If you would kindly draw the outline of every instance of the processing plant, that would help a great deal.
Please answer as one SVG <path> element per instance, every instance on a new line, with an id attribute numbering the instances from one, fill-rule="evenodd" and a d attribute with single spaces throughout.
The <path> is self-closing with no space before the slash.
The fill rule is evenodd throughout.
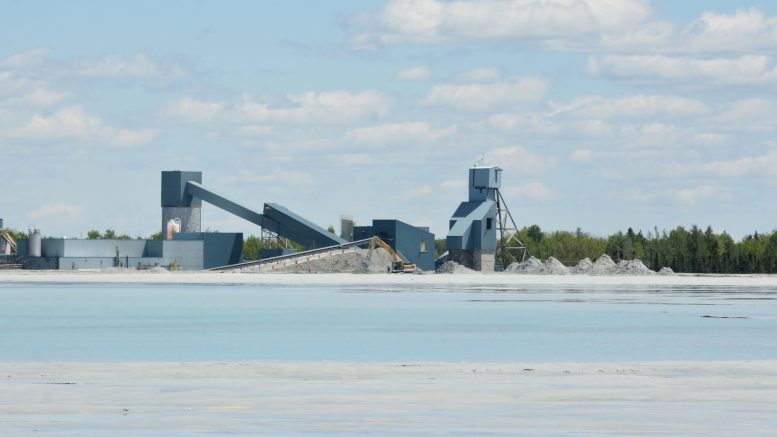
<path id="1" fill-rule="evenodd" d="M 353 245 L 368 245 L 366 240 L 353 240 L 355 236 L 377 237 L 399 256 L 404 264 L 417 266 L 421 270 L 432 270 L 434 266 L 434 235 L 426 228 L 418 228 L 395 219 L 374 220 L 371 226 L 354 226 L 353 219 L 344 221 L 344 237 L 331 233 L 278 203 L 265 203 L 260 212 L 223 195 L 204 185 L 201 171 L 176 171 L 161 172 L 161 222 L 162 240 L 106 240 L 43 238 L 38 230 L 31 232 L 27 244 L 20 245 L 18 253 L 26 269 L 58 269 L 62 270 L 99 269 L 114 267 L 143 269 L 157 266 L 185 270 L 219 269 L 243 265 L 243 233 L 202 232 L 201 210 L 203 201 L 228 212 L 260 227 L 265 250 L 260 253 L 261 258 L 292 257 L 300 246 L 303 251 L 334 250 Z"/>

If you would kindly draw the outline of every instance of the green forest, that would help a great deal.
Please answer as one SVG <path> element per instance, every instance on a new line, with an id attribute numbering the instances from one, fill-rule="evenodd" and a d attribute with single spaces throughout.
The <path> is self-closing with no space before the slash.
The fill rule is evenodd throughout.
<path id="1" fill-rule="evenodd" d="M 517 236 L 527 246 L 529 254 L 543 260 L 553 256 L 569 267 L 584 258 L 596 259 L 604 253 L 608 254 L 614 261 L 640 259 L 648 267 L 655 271 L 667 265 L 676 272 L 695 273 L 777 273 L 777 230 L 767 233 L 754 232 L 736 242 L 727 232 L 715 233 L 710 226 L 703 230 L 695 225 L 688 228 L 679 226 L 670 231 L 654 229 L 647 232 L 634 232 L 632 228 L 604 237 L 595 236 L 578 229 L 574 232 L 562 231 L 545 232 L 537 224 L 519 229 Z M 245 240 L 244 253 L 245 260 L 257 259 L 262 240 L 255 236 L 250 236 Z M 103 233 L 93 230 L 87 233 L 89 239 L 115 238 L 120 239 L 130 239 L 129 235 L 119 234 L 109 229 Z M 445 238 L 436 240 L 436 250 L 438 255 L 445 251 Z M 16 240 L 27 239 L 26 233 L 7 229 Z M 161 239 L 161 233 L 153 234 L 152 239 Z"/>
<path id="2" fill-rule="evenodd" d="M 715 233 L 710 226 L 703 230 L 695 225 L 688 229 L 680 226 L 668 232 L 655 229 L 645 233 L 629 228 L 625 233 L 620 231 L 605 238 L 593 236 L 578 229 L 574 232 L 561 231 L 543 232 L 537 224 L 518 230 L 518 237 L 526 245 L 530 254 L 544 260 L 552 255 L 568 266 L 575 265 L 580 259 L 587 258 L 594 260 L 604 253 L 608 254 L 614 261 L 640 259 L 647 267 L 656 270 L 667 265 L 676 272 L 697 273 L 777 273 L 777 231 L 761 234 L 756 232 L 736 242 L 727 232 Z"/>

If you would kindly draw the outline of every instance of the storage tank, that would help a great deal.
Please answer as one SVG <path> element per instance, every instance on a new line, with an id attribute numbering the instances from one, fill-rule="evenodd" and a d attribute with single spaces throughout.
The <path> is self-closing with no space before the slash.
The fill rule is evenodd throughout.
<path id="1" fill-rule="evenodd" d="M 35 229 L 29 232 L 28 243 L 28 257 L 41 257 L 42 248 L 42 236 L 39 229 Z"/>
<path id="2" fill-rule="evenodd" d="M 173 233 L 181 233 L 181 223 L 182 223 L 180 218 L 176 218 L 174 219 L 170 219 L 167 224 L 166 234 L 167 240 L 173 240 Z"/>
<path id="3" fill-rule="evenodd" d="M 355 221 L 353 217 L 349 215 L 341 215 L 341 232 L 340 237 L 348 241 L 353 241 L 354 237 L 354 231 Z"/>

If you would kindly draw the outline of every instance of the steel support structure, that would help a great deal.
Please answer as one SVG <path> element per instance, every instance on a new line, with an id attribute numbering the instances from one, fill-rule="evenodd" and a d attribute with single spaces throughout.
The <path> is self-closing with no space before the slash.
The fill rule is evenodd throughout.
<path id="1" fill-rule="evenodd" d="M 517 254 L 520 254 L 520 261 L 523 262 L 529 254 L 528 249 L 524 243 L 518 237 L 518 231 L 517 226 L 509 209 L 499 189 L 497 189 L 497 218 L 500 236 L 497 245 L 497 252 L 500 256 L 502 261 L 502 267 L 506 268 L 510 263 L 518 261 Z"/>

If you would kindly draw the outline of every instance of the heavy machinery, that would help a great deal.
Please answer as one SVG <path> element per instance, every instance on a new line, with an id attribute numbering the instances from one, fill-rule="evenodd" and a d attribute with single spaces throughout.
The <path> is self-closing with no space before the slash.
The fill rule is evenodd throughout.
<path id="1" fill-rule="evenodd" d="M 369 246 L 369 257 L 371 258 L 374 250 L 376 247 L 380 247 L 386 250 L 392 256 L 392 263 L 390 268 L 390 272 L 395 273 L 412 273 L 418 270 L 415 264 L 411 263 L 402 255 L 396 251 L 388 244 L 376 236 L 374 236 L 370 239 Z"/>

